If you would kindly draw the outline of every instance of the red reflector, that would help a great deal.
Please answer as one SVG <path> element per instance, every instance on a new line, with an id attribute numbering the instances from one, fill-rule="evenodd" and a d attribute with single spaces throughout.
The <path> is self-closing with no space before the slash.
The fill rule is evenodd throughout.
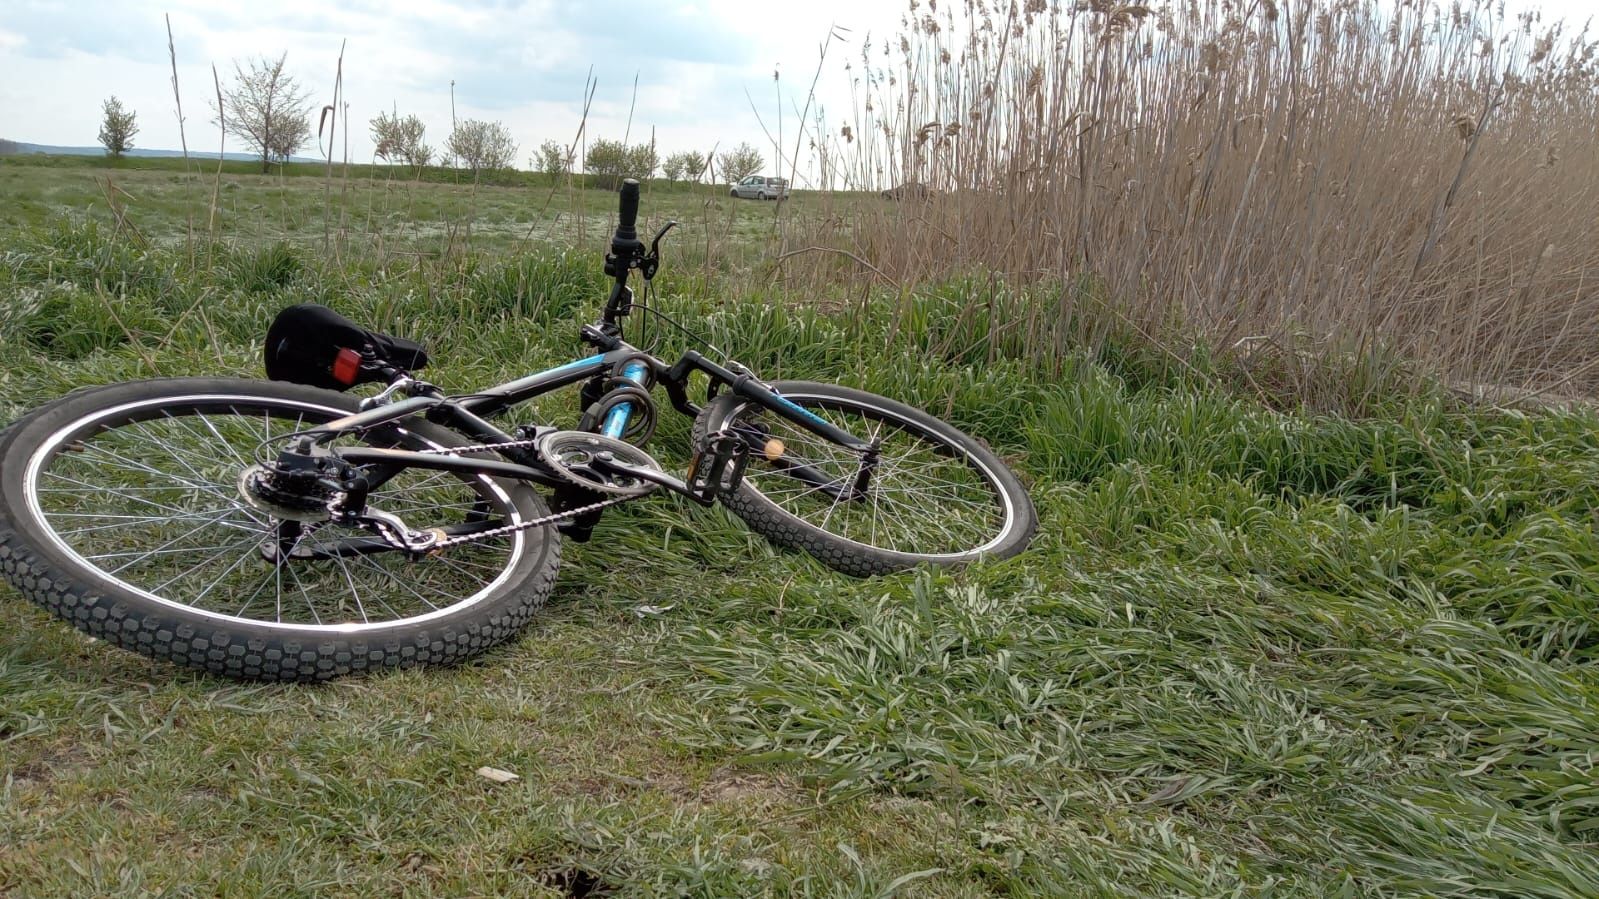
<path id="1" fill-rule="evenodd" d="M 362 358 L 361 354 L 354 350 L 347 348 L 340 348 L 331 367 L 332 376 L 339 382 L 348 386 L 355 383 L 360 370 Z"/>

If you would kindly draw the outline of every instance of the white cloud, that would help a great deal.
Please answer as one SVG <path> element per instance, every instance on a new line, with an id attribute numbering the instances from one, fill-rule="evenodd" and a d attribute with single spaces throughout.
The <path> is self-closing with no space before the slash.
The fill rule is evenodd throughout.
<path id="1" fill-rule="evenodd" d="M 846 61 L 856 61 L 868 35 L 878 44 L 898 27 L 909 0 L 659 0 L 649 8 L 618 0 L 285 0 L 251 4 L 210 0 L 77 0 L 0 0 L 0 137 L 40 143 L 86 145 L 95 139 L 101 99 L 114 93 L 140 114 L 139 146 L 176 148 L 180 141 L 170 83 L 165 15 L 170 13 L 190 147 L 216 148 L 219 136 L 211 120 L 213 62 L 226 82 L 236 59 L 288 51 L 290 70 L 321 104 L 329 101 L 340 44 L 345 42 L 344 85 L 352 116 L 351 157 L 370 158 L 366 120 L 391 107 L 423 117 L 437 146 L 449 131 L 452 80 L 456 115 L 504 121 L 518 139 L 524 161 L 545 138 L 568 143 L 579 127 L 586 76 L 592 70 L 597 83 L 587 134 L 619 138 L 627 127 L 635 75 L 639 85 L 631 128 L 635 140 L 654 132 L 662 152 L 750 141 L 773 155 L 755 111 L 774 129 L 781 108 L 787 153 L 793 150 L 796 115 L 817 72 L 818 49 L 833 25 L 842 27 L 818 81 L 816 101 L 836 117 L 851 106 Z M 1587 18 L 1592 0 L 1526 0 L 1552 17 Z"/>
<path id="2" fill-rule="evenodd" d="M 631 125 L 634 138 L 654 132 L 662 151 L 764 139 L 745 92 L 755 96 L 764 116 L 775 116 L 777 103 L 770 79 L 774 68 L 784 73 L 784 91 L 804 92 L 815 66 L 817 46 L 835 21 L 864 32 L 896 21 L 901 0 L 824 0 L 796 5 L 728 0 L 691 0 L 646 10 L 617 0 L 591 0 L 575 4 L 550 0 L 351 0 L 279 0 L 259 6 L 196 0 L 83 1 L 70 6 L 53 0 L 8 0 L 0 17 L 0 70 L 25 76 L 0 80 L 0 117 L 5 137 L 39 143 L 82 145 L 93 143 L 100 100 L 114 92 L 140 113 L 142 147 L 176 148 L 180 141 L 167 57 L 167 14 L 170 18 L 189 145 L 215 148 L 213 63 L 226 85 L 236 60 L 288 51 L 290 70 L 321 104 L 330 98 L 341 41 L 345 43 L 344 85 L 353 120 L 351 155 L 365 159 L 371 152 L 364 122 L 379 111 L 394 107 L 423 116 L 435 144 L 448 132 L 453 80 L 456 115 L 504 120 L 522 143 L 525 157 L 542 139 L 570 140 L 580 122 L 585 79 L 591 68 L 598 84 L 588 125 L 589 135 L 620 137 L 627 124 L 635 75 L 639 88 Z"/>

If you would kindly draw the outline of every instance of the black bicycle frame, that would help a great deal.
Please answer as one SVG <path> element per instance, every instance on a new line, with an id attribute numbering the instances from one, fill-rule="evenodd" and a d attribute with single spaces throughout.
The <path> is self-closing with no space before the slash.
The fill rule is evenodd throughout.
<path id="1" fill-rule="evenodd" d="M 599 351 L 594 355 L 456 399 L 397 370 L 382 369 L 391 387 L 405 386 L 408 398 L 378 405 L 309 430 L 279 458 L 288 463 L 314 446 L 329 444 L 338 436 L 396 422 L 416 414 L 486 444 L 518 443 L 519 438 L 496 427 L 488 419 L 526 401 L 564 387 L 609 374 L 646 391 L 658 384 L 665 389 L 675 410 L 692 417 L 701 411 L 688 397 L 692 372 L 703 372 L 711 381 L 707 396 L 721 388 L 838 445 L 860 453 L 863 461 L 853 484 L 843 485 L 797 460 L 783 460 L 783 471 L 827 493 L 847 500 L 865 495 L 878 447 L 843 430 L 779 394 L 738 363 L 718 364 L 691 349 L 672 365 L 623 341 L 619 319 L 631 313 L 633 295 L 627 284 L 630 271 L 638 269 L 648 281 L 659 263 L 659 241 L 676 223 L 670 222 L 658 232 L 647 253 L 635 232 L 639 185 L 629 180 L 623 184 L 619 222 L 604 269 L 615 280 L 600 322 L 581 328 L 582 339 Z M 561 488 L 568 484 L 541 465 L 535 454 L 508 451 L 509 462 L 472 457 L 371 447 L 339 448 L 336 456 L 350 465 L 371 466 L 367 480 L 372 488 L 406 468 L 420 468 L 515 479 Z M 620 438 L 635 410 L 625 400 L 610 408 L 600 426 L 603 435 Z M 767 442 L 764 433 L 737 433 L 748 449 L 762 450 Z"/>
<path id="2" fill-rule="evenodd" d="M 672 366 L 618 339 L 616 348 L 454 400 L 439 394 L 414 396 L 333 420 L 305 433 L 319 443 L 326 443 L 347 432 L 363 430 L 422 412 L 431 421 L 452 426 L 466 434 L 490 442 L 506 442 L 516 439 L 483 419 L 531 399 L 598 375 L 626 362 L 643 363 L 667 390 L 675 408 L 690 416 L 700 410 L 687 400 L 687 377 L 694 371 L 701 371 L 733 393 L 842 446 L 864 453 L 872 446 L 781 395 L 741 368 L 726 368 L 691 350 Z"/>
<path id="3" fill-rule="evenodd" d="M 341 435 L 363 431 L 418 415 L 487 444 L 515 442 L 519 439 L 486 419 L 528 400 L 619 369 L 642 386 L 662 385 L 676 410 L 693 417 L 701 409 L 687 398 L 690 373 L 698 370 L 732 393 L 828 440 L 870 458 L 876 448 L 780 395 L 740 366 L 724 367 L 691 350 L 672 365 L 592 326 L 584 329 L 586 339 L 610 346 L 603 352 L 454 400 L 432 386 L 412 381 L 419 394 L 336 419 L 299 435 L 315 444 L 328 444 Z M 518 453 L 507 453 L 518 462 L 373 447 L 341 447 L 336 455 L 349 465 L 374 467 L 369 480 L 373 488 L 408 467 L 527 481 L 561 489 L 567 482 Z M 864 490 L 865 470 L 855 484 L 845 485 L 795 460 L 784 467 L 785 472 L 824 491 L 849 497 Z M 607 416 L 606 430 L 617 436 L 625 428 L 631 411 L 624 405 Z M 754 450 L 761 450 L 765 439 L 756 434 L 738 435 Z"/>

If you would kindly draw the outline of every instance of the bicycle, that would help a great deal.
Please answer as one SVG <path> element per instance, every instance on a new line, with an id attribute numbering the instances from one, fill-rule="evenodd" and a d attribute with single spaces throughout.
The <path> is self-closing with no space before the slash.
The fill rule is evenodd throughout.
<path id="1" fill-rule="evenodd" d="M 121 647 L 231 677 L 315 681 L 365 669 L 458 662 L 504 640 L 524 626 L 552 590 L 563 539 L 588 540 L 605 509 L 652 494 L 674 492 L 706 506 L 719 502 L 774 544 L 808 553 L 838 571 L 864 578 L 923 564 L 952 565 L 1017 554 L 1037 530 L 1036 513 L 1019 479 L 985 445 L 915 408 L 852 388 L 804 381 L 765 382 L 737 362 L 717 363 L 692 348 L 671 364 L 623 340 L 622 320 L 637 308 L 629 274 L 654 279 L 669 221 L 646 248 L 636 232 L 639 185 L 630 179 L 621 188 L 619 218 L 604 265 L 613 284 L 600 319 L 579 331 L 593 355 L 484 390 L 454 396 L 415 375 L 428 361 L 421 345 L 364 329 L 323 307 L 290 307 L 274 322 L 265 347 L 269 380 L 187 378 L 130 382 L 80 390 L 34 410 L 0 433 L 0 572 L 23 594 L 81 630 Z M 675 410 L 693 418 L 693 459 L 683 479 L 668 473 L 642 446 L 655 430 L 657 386 Z M 526 400 L 580 383 L 584 413 L 574 429 L 521 425 L 505 430 L 491 421 Z M 690 376 L 698 371 L 708 378 L 703 404 L 690 399 Z M 366 400 L 342 391 L 362 382 L 385 385 Z"/>

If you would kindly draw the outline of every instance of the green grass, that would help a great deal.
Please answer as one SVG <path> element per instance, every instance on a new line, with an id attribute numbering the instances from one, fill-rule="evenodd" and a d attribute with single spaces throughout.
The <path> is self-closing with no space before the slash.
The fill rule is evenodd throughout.
<path id="1" fill-rule="evenodd" d="M 1460 408 L 1439 394 L 1381 397 L 1362 420 L 1263 405 L 1213 386 L 1225 373 L 1175 370 L 1135 341 L 1031 364 L 966 307 L 963 286 L 822 312 L 769 292 L 738 300 L 744 269 L 712 266 L 665 272 L 660 303 L 769 376 L 818 377 L 890 394 L 949 418 L 996 447 L 1027 479 L 1044 523 L 1033 550 L 964 571 L 854 581 L 770 547 L 725 513 L 652 498 L 608 517 L 591 544 L 571 545 L 550 609 L 516 641 L 460 669 L 411 671 L 314 687 L 247 686 L 194 675 L 89 641 L 4 590 L 0 634 L 0 894 L 35 895 L 859 895 L 1331 895 L 1590 896 L 1599 894 L 1599 420 L 1581 413 L 1522 414 Z M 114 230 L 87 183 L 53 173 L 20 189 L 47 207 L 37 222 L 6 221 L 0 251 L 0 423 L 74 386 L 160 374 L 259 373 L 257 341 L 273 311 L 291 302 L 320 299 L 369 324 L 428 339 L 440 384 L 475 387 L 573 357 L 575 330 L 602 297 L 598 243 L 512 255 L 510 240 L 443 256 L 321 255 L 319 206 L 298 234 L 257 241 L 246 213 L 225 248 L 191 253 L 179 228 L 189 186 L 146 185 L 142 221 L 171 238 L 145 247 Z M 681 467 L 686 423 L 673 417 L 656 440 L 660 459 Z M 499 787 L 473 775 L 482 764 L 516 771 L 523 780 Z M 573 420 L 565 398 L 526 412 L 526 419 Z M 477 208 L 518 206 L 514 188 L 480 193 Z M 240 175 L 242 197 L 294 189 Z M 415 204 L 448 204 L 455 188 L 419 188 Z M 52 220 L 62 204 L 100 226 Z"/>
<path id="2" fill-rule="evenodd" d="M 182 159 L 0 155 L 0 233 L 51 225 L 64 216 L 115 225 L 120 207 L 132 242 L 189 249 L 218 240 L 258 247 L 284 242 L 349 257 L 440 257 L 476 251 L 493 255 L 553 245 L 599 247 L 615 225 L 615 191 L 583 187 L 581 176 L 569 184 L 536 173 L 506 172 L 476 179 L 469 173 L 434 167 L 419 172 L 399 167 L 351 165 L 347 177 L 339 166 L 330 182 L 325 166 L 293 162 L 265 176 L 251 163 L 193 163 L 186 171 Z M 644 186 L 641 225 L 646 237 L 669 218 L 683 223 L 673 241 L 676 258 L 724 264 L 749 262 L 751 248 L 778 227 L 776 204 L 729 198 L 725 186 L 675 183 L 656 178 Z M 838 202 L 877 202 L 797 192 L 783 212 L 790 222 L 828 215 Z"/>
<path id="3" fill-rule="evenodd" d="M 198 156 L 186 162 L 183 158 L 127 156 L 115 159 L 100 155 L 0 154 L 0 164 L 42 169 L 75 170 L 81 172 L 133 171 L 179 173 L 198 171 L 212 176 L 219 166 L 215 157 L 208 159 Z M 409 166 L 354 162 L 347 167 L 351 178 L 386 180 L 393 178 L 409 178 L 436 184 L 467 184 L 475 182 L 490 186 L 548 188 L 555 179 L 543 173 L 511 169 L 481 172 L 477 174 L 441 165 L 414 168 Z M 285 164 L 272 163 L 268 175 L 292 178 L 325 178 L 327 165 L 321 162 L 290 162 Z M 263 175 L 259 161 L 227 159 L 221 163 L 224 175 L 258 176 Z M 647 180 L 650 185 L 661 190 L 691 190 L 691 185 L 658 177 Z M 342 175 L 346 167 L 340 162 L 334 161 L 335 176 Z M 573 176 L 580 185 L 586 181 L 585 176 L 580 173 Z M 600 188 L 600 178 L 594 177 L 589 187 Z M 804 196 L 805 191 L 796 189 L 796 195 Z M 718 193 L 726 193 L 724 184 Z"/>

